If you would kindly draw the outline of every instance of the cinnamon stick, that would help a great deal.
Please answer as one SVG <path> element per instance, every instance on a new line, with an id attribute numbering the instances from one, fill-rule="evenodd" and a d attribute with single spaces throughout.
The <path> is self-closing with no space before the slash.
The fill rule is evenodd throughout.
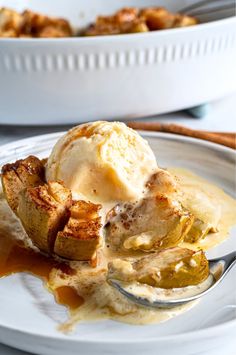
<path id="1" fill-rule="evenodd" d="M 209 141 L 226 146 L 231 148 L 236 149 L 236 133 L 224 132 L 214 132 L 199 130 L 192 129 L 185 127 L 181 125 L 173 124 L 166 124 L 155 122 L 128 122 L 128 126 L 132 128 L 140 130 L 157 131 L 161 132 L 172 133 L 180 135 L 192 137 Z"/>

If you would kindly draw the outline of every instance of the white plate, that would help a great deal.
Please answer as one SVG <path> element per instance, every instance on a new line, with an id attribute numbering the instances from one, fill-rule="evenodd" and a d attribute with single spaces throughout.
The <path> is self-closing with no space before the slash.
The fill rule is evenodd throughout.
<path id="1" fill-rule="evenodd" d="M 41 125 L 76 123 L 83 121 L 103 119 L 116 119 L 147 116 L 183 109 L 213 100 L 226 95 L 236 89 L 236 68 L 235 64 L 236 42 L 236 18 L 225 11 L 223 16 L 218 12 L 204 17 L 203 21 L 215 21 L 191 27 L 161 31 L 155 31 L 151 33 L 96 37 L 91 38 L 31 39 L 0 39 L 0 124 Z M 98 14 L 108 14 L 124 6 L 133 6 L 142 7 L 163 5 L 174 11 L 192 2 L 188 0 L 88 0 L 50 0 L 46 1 L 34 0 L 0 0 L 0 5 L 11 7 L 21 11 L 26 8 L 51 15 L 67 17 L 74 25 L 83 26 L 93 21 Z"/>
<path id="2" fill-rule="evenodd" d="M 224 354 L 228 354 L 235 340 L 236 322 L 235 318 L 236 312 L 235 286 L 236 270 L 235 267 L 218 288 L 213 291 L 191 310 L 163 324 L 140 326 L 133 326 L 113 321 L 103 321 L 79 324 L 73 334 L 65 335 L 57 331 L 57 323 L 66 319 L 66 309 L 62 306 L 56 304 L 52 295 L 42 288 L 42 282 L 32 276 L 23 273 L 0 279 L 0 342 L 28 351 L 45 355 L 67 355 L 84 354 L 88 355 L 117 354 L 151 354 L 172 355 L 215 354 L 215 349 L 224 349 Z M 220 186 L 228 193 L 233 194 L 235 187 L 235 151 L 215 144 L 194 139 L 158 133 L 142 133 L 148 140 L 157 157 L 160 166 L 179 166 L 188 168 Z M 57 133 L 21 140 L 1 147 L 0 165 L 32 154 L 45 158 L 61 133 Z M 236 231 L 234 228 L 228 241 L 208 252 L 210 257 L 219 256 L 236 249 Z"/>

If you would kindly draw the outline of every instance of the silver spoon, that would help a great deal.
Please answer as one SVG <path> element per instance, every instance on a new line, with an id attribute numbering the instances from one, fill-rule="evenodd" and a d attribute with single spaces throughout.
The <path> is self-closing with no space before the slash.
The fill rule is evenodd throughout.
<path id="1" fill-rule="evenodd" d="M 113 279 L 108 279 L 109 284 L 111 285 L 130 300 L 141 306 L 156 308 L 168 308 L 182 305 L 200 298 L 205 295 L 218 285 L 223 279 L 231 268 L 236 264 L 236 251 L 222 257 L 209 260 L 210 275 L 205 281 L 198 285 L 194 286 L 189 286 L 182 288 L 168 289 L 156 288 L 151 286 L 138 283 L 125 283 L 121 281 Z"/>

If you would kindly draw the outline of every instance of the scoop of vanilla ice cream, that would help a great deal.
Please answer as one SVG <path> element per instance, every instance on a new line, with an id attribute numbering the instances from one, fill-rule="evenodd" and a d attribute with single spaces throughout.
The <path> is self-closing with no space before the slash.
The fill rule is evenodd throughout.
<path id="1" fill-rule="evenodd" d="M 73 128 L 61 138 L 59 140 L 54 147 L 48 160 L 46 168 L 46 176 L 47 180 L 62 180 L 66 187 L 70 188 L 72 192 L 78 194 L 84 198 L 95 202 L 128 201 L 135 200 L 141 196 L 144 190 L 147 181 L 157 168 L 155 156 L 147 142 L 135 131 L 127 127 L 124 123 L 116 122 L 111 122 L 100 121 L 92 123 L 83 124 Z"/>

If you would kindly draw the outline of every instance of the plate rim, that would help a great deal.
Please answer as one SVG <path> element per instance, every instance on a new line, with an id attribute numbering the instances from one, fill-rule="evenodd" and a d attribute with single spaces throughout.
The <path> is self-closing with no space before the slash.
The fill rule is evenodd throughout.
<path id="1" fill-rule="evenodd" d="M 179 135 L 177 134 L 161 132 L 142 130 L 135 130 L 145 138 L 148 137 L 154 137 L 172 140 L 186 141 L 188 143 L 195 143 L 201 146 L 205 146 L 206 147 L 215 149 L 219 151 L 228 153 L 232 154 L 232 153 L 236 155 L 236 151 L 232 148 L 221 145 L 221 144 L 208 141 L 193 137 Z M 66 131 L 60 131 L 56 132 L 30 136 L 25 138 L 18 139 L 4 144 L 0 144 L 0 148 L 9 149 L 22 143 L 28 143 L 26 142 L 41 140 L 47 138 L 51 139 L 58 136 L 58 140 L 63 134 L 65 134 L 72 128 L 76 126 L 74 125 Z M 2 158 L 3 154 L 0 154 L 0 161 Z M 80 123 L 83 124 L 85 123 Z"/>
<path id="2" fill-rule="evenodd" d="M 159 342 L 170 340 L 171 341 L 186 339 L 186 335 L 190 336 L 193 339 L 198 339 L 205 335 L 209 337 L 216 332 L 224 331 L 236 328 L 236 319 L 227 321 L 221 324 L 210 326 L 203 329 L 199 329 L 188 332 L 177 334 L 152 337 L 147 339 L 124 339 L 120 340 L 114 339 L 97 339 L 93 341 L 93 339 L 85 340 L 79 338 L 75 335 L 71 334 L 68 336 L 58 331 L 56 334 L 41 334 L 37 332 L 29 330 L 25 331 L 13 326 L 4 325 L 0 320 L 0 330 L 4 329 L 7 331 L 13 331 L 26 336 L 27 334 L 41 338 L 81 343 L 85 344 L 89 343 L 96 344 L 94 343 L 103 344 L 132 344 L 136 343 Z M 146 137 L 166 139 L 171 141 L 176 140 L 181 142 L 192 143 L 221 152 L 235 156 L 235 162 L 236 160 L 236 152 L 233 148 L 226 147 L 216 143 L 210 142 L 195 138 L 182 136 L 180 135 L 167 133 L 150 131 L 144 131 L 140 130 L 138 131 L 145 139 Z M 48 139 L 59 138 L 67 131 L 58 131 L 60 132 L 50 133 L 32 136 L 0 145 L 0 148 L 4 148 L 4 150 L 11 149 L 18 146 L 32 141 L 36 142 L 44 139 L 44 141 Z M 0 162 L 4 155 L 0 153 Z"/>
<path id="3" fill-rule="evenodd" d="M 6 326 L 0 322 L 0 332 L 3 328 L 8 331 L 13 331 L 19 334 L 24 335 L 29 335 L 37 337 L 44 339 L 67 341 L 77 343 L 89 344 L 87 343 L 96 344 L 127 344 L 142 343 L 159 342 L 181 340 L 183 339 L 186 340 L 186 336 L 188 336 L 195 340 L 202 338 L 205 334 L 208 337 L 214 336 L 216 332 L 222 334 L 222 330 L 226 331 L 236 328 L 236 319 L 225 322 L 224 324 L 212 326 L 206 328 L 188 332 L 177 334 L 161 336 L 151 337 L 147 339 L 143 339 L 139 338 L 135 339 L 124 339 L 120 340 L 116 339 L 95 339 L 97 340 L 89 339 L 82 339 L 73 334 L 65 334 L 59 331 L 55 334 L 52 335 L 42 334 L 30 330 L 26 331 L 10 326 Z M 136 327 L 136 325 L 128 324 L 133 327 Z M 89 322 L 94 324 L 98 322 Z M 103 323 L 107 320 L 102 320 Z"/>

